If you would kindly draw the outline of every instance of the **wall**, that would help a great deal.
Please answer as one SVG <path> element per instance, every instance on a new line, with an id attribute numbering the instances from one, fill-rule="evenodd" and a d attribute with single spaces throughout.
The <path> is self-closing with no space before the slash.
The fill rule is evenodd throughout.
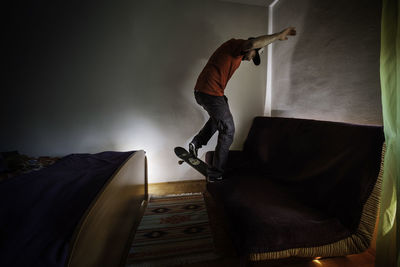
<path id="1" fill-rule="evenodd" d="M 179 166 L 173 150 L 174 146 L 185 146 L 208 119 L 206 113 L 194 102 L 193 89 L 198 75 L 215 49 L 223 42 L 233 37 L 244 38 L 265 34 L 267 30 L 265 8 L 223 2 L 174 0 L 126 1 L 28 1 L 24 3 L 11 3 L 7 10 L 6 40 L 7 50 L 6 62 L 7 70 L 1 93 L 1 112 L 0 151 L 17 150 L 21 153 L 34 156 L 42 155 L 61 156 L 71 153 L 94 153 L 106 150 L 130 150 L 145 149 L 149 160 L 149 182 L 165 182 L 174 180 L 199 179 L 200 175 L 186 165 Z M 258 67 L 244 61 L 229 83 L 226 91 L 235 121 L 237 132 L 232 149 L 240 149 L 253 117 L 263 113 L 265 88 L 265 65 Z M 215 135 L 209 145 L 200 151 L 200 155 L 215 147 L 216 139 Z"/>
<path id="2" fill-rule="evenodd" d="M 382 124 L 379 69 L 381 1 L 342 0 L 334 1 L 308 0 L 297 1 L 293 0 L 280 0 L 274 8 L 274 30 L 278 31 L 288 26 L 297 26 L 298 35 L 288 41 L 274 45 L 273 59 L 272 102 L 272 116 L 306 118 L 366 124 Z"/>

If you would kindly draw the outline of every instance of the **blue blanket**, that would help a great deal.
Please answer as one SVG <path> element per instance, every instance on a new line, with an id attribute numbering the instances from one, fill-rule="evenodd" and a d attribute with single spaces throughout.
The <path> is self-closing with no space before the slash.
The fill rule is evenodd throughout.
<path id="1" fill-rule="evenodd" d="M 48 168 L 4 180 L 0 184 L 0 266 L 65 266 L 67 259 L 74 231 L 80 220 L 95 197 L 113 174 L 134 152 L 104 152 L 96 154 L 72 154 L 63 158 Z"/>

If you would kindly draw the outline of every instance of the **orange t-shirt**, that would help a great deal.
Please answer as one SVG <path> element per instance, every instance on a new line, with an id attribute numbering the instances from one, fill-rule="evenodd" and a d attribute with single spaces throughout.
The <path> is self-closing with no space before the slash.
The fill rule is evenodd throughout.
<path id="1" fill-rule="evenodd" d="M 194 90 L 211 95 L 220 96 L 224 96 L 224 90 L 229 80 L 233 74 L 240 65 L 243 57 L 241 49 L 245 40 L 239 39 L 231 39 L 224 43 L 215 51 L 202 71 L 199 76 Z"/>

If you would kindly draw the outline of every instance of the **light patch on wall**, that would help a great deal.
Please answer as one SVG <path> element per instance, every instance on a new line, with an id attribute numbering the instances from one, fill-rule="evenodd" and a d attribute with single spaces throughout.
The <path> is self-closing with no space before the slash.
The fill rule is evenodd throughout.
<path id="1" fill-rule="evenodd" d="M 152 177 L 157 177 L 160 175 L 158 166 L 159 156 L 166 144 L 166 138 L 159 126 L 151 120 L 143 117 L 133 117 L 131 116 L 124 119 L 121 119 L 119 124 L 113 135 L 113 140 L 115 140 L 115 147 L 118 151 L 141 150 L 145 150 L 148 161 L 148 172 L 149 182 L 152 183 Z"/>
<path id="2" fill-rule="evenodd" d="M 271 116 L 272 102 L 271 103 L 272 93 L 272 54 L 273 44 L 270 44 L 267 49 L 268 50 L 267 65 L 267 72 L 265 101 L 264 114 L 266 116 Z M 269 35 L 273 34 L 273 11 L 274 7 L 277 3 L 280 0 L 275 0 L 269 5 L 268 10 L 268 33 Z"/>

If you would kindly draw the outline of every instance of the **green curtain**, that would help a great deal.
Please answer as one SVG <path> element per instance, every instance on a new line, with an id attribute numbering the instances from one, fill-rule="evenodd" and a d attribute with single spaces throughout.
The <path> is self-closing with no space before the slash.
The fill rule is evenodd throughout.
<path id="1" fill-rule="evenodd" d="M 400 267 L 400 244 L 399 240 L 400 236 L 400 203 L 397 202 L 400 200 L 400 16 L 400 0 L 382 0 L 381 46 L 380 66 L 381 88 L 383 116 L 383 120 L 386 143 L 386 152 L 384 160 L 383 186 L 382 192 L 377 240 L 376 267 L 385 267 L 396 266 Z"/>

